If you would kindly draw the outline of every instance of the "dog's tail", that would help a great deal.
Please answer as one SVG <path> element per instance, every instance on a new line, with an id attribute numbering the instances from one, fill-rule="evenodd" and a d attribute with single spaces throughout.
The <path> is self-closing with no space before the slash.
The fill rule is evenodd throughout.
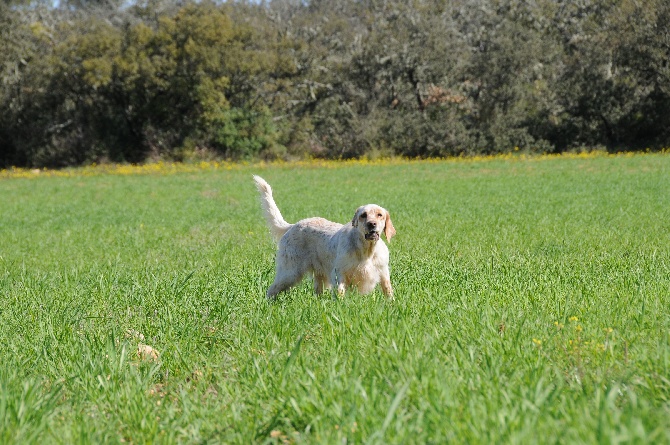
<path id="1" fill-rule="evenodd" d="M 271 233 L 277 242 L 289 229 L 292 225 L 285 221 L 273 198 L 272 189 L 268 183 L 262 178 L 254 174 L 253 178 L 260 193 L 261 197 L 261 203 L 263 210 L 264 216 L 267 221 Z"/>

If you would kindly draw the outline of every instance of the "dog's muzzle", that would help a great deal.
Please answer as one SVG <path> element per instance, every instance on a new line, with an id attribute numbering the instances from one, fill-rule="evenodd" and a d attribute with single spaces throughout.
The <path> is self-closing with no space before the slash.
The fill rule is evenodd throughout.
<path id="1" fill-rule="evenodd" d="M 374 231 L 371 231 L 365 234 L 365 238 L 366 240 L 375 241 L 379 240 L 380 236 L 378 232 Z"/>

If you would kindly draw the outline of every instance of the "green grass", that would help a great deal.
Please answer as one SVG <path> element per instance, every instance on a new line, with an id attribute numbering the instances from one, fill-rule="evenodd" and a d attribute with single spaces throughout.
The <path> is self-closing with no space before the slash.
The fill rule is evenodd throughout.
<path id="1" fill-rule="evenodd" d="M 164 174 L 12 178 L 0 179 L 0 443 L 523 443 L 670 443 L 670 155 L 624 157 L 507 159 L 314 166 L 275 165 Z M 275 304 L 266 302 L 263 294 L 273 279 L 275 249 L 262 217 L 251 173 L 261 174 L 274 188 L 276 201 L 289 223 L 312 215 L 347 222 L 358 205 L 374 201 L 390 210 L 398 234 L 390 245 L 395 302 L 388 302 L 379 291 L 366 297 L 352 293 L 337 301 L 313 295 L 309 281 L 281 296 Z M 140 341 L 160 351 L 159 361 L 143 360 L 136 354 Z"/>

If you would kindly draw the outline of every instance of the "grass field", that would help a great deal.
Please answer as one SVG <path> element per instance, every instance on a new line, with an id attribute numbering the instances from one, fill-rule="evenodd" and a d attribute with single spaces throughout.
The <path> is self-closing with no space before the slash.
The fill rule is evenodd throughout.
<path id="1" fill-rule="evenodd" d="M 499 158 L 469 161 L 294 164 L 230 167 L 84 169 L 56 175 L 6 172 L 0 176 L 0 443 L 613 443 L 670 443 L 670 155 Z M 251 173 L 259 173 L 274 187 L 276 201 L 288 222 L 315 215 L 346 223 L 358 205 L 374 201 L 390 210 L 398 234 L 389 245 L 396 300 L 389 303 L 379 291 L 365 297 L 352 293 L 337 301 L 313 295 L 309 281 L 268 304 L 263 295 L 274 276 L 274 246 L 263 220 Z M 160 356 L 138 355 L 140 345 L 150 345 Z"/>

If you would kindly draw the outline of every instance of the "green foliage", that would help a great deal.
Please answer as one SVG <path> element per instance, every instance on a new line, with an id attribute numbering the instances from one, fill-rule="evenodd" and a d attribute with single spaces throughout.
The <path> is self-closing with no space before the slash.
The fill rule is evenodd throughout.
<path id="1" fill-rule="evenodd" d="M 460 0 L 451 2 L 387 1 L 236 2 L 151 0 L 127 4 L 116 0 L 63 1 L 55 10 L 48 2 L 14 2 L 0 5 L 0 77 L 0 165 L 64 166 L 105 160 L 139 162 L 149 158 L 180 159 L 187 146 L 209 155 L 235 159 L 313 156 L 335 158 L 361 157 L 375 153 L 422 157 L 511 152 L 560 152 L 587 147 L 605 147 L 610 151 L 666 148 L 670 143 L 670 71 L 667 39 L 670 7 L 662 0 L 648 2 L 597 0 L 574 2 L 498 0 Z"/>
<path id="2" fill-rule="evenodd" d="M 229 157 L 250 157 L 275 148 L 276 133 L 265 104 L 259 102 L 253 86 L 262 80 L 278 61 L 257 44 L 256 31 L 243 23 L 233 23 L 226 9 L 207 2 L 186 5 L 172 14 L 161 14 L 152 19 L 151 6 L 134 6 L 130 16 L 123 16 L 123 26 L 117 26 L 107 19 L 90 14 L 79 20 L 61 22 L 56 28 L 60 40 L 52 46 L 45 62 L 51 73 L 49 88 L 34 92 L 35 102 L 25 106 L 24 112 L 37 113 L 38 105 L 41 118 L 50 114 L 62 123 L 54 123 L 56 133 L 46 142 L 43 134 L 27 150 L 27 162 L 37 165 L 64 165 L 108 159 L 115 161 L 141 161 L 148 156 L 173 157 L 187 140 L 219 151 Z M 41 28 L 40 23 L 32 25 L 33 29 Z"/>
<path id="3" fill-rule="evenodd" d="M 260 153 L 266 152 L 275 145 L 276 131 L 273 124 L 271 115 L 266 111 L 257 112 L 238 108 L 232 108 L 223 112 L 207 123 L 215 133 L 213 140 L 214 148 L 222 151 L 227 157 L 253 159 L 258 157 Z"/>
<path id="4" fill-rule="evenodd" d="M 91 169 L 69 171 L 71 177 L 0 178 L 0 401 L 0 441 L 4 443 L 276 443 L 284 440 L 302 443 L 531 443 L 550 438 L 556 443 L 670 442 L 670 385 L 667 379 L 670 353 L 670 252 L 667 229 L 670 216 L 669 155 L 631 156 L 496 158 L 485 160 L 369 163 L 244 166 L 169 174 L 112 175 Z M 275 248 L 262 217 L 251 173 L 261 174 L 273 185 L 279 208 L 290 223 L 315 214 L 346 223 L 358 205 L 372 200 L 389 208 L 398 233 L 389 245 L 396 300 L 391 303 L 378 291 L 365 297 L 352 292 L 339 300 L 315 296 L 308 280 L 270 304 L 263 295 L 273 278 Z M 140 343 L 159 351 L 156 362 L 137 355 Z"/>

